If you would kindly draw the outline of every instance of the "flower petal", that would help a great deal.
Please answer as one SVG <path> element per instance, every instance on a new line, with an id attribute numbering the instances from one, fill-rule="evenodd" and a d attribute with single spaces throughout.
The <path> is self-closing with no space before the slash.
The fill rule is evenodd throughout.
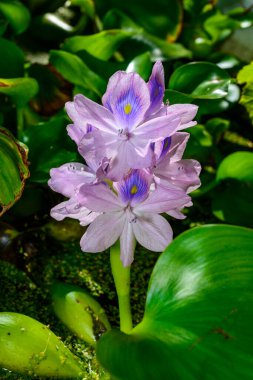
<path id="1" fill-rule="evenodd" d="M 113 113 L 110 102 L 111 96 L 115 90 L 116 86 L 117 87 L 120 80 L 125 73 L 124 71 L 118 71 L 112 75 L 109 80 L 108 83 L 106 91 L 102 98 L 102 102 L 103 106 L 110 110 Z"/>
<path id="2" fill-rule="evenodd" d="M 114 193 L 106 184 L 102 183 L 98 183 L 91 186 L 84 185 L 80 187 L 79 192 L 77 195 L 77 198 L 80 203 L 81 204 L 87 207 L 92 211 L 99 212 L 110 212 L 122 210 L 123 206 L 120 200 Z"/>
<path id="3" fill-rule="evenodd" d="M 141 123 L 148 108 L 150 104 L 150 100 L 148 87 L 144 80 L 136 73 L 126 73 L 122 72 L 114 75 L 120 79 L 115 84 L 115 78 L 112 79 L 112 84 L 110 84 L 110 96 L 106 96 L 103 100 L 112 111 L 114 116 L 117 121 L 118 129 L 122 128 L 126 130 L 130 131 L 139 124 Z M 112 88 L 113 84 L 115 86 L 113 90 Z"/>
<path id="4" fill-rule="evenodd" d="M 135 141 L 135 145 L 138 145 L 139 141 L 146 141 L 150 143 L 153 142 L 162 140 L 167 137 L 171 136 L 179 128 L 180 122 L 180 118 L 175 118 L 174 115 L 167 115 L 152 119 L 144 123 L 137 128 L 133 132 L 133 138 Z"/>
<path id="5" fill-rule="evenodd" d="M 74 97 L 74 104 L 77 111 L 82 117 L 86 122 L 86 124 L 89 124 L 99 129 L 100 130 L 109 134 L 113 134 L 117 133 L 118 128 L 117 127 L 112 113 L 106 108 L 96 103 L 82 95 L 79 94 Z"/>
<path id="6" fill-rule="evenodd" d="M 114 213 L 108 213 L 100 215 L 91 223 L 86 232 L 83 236 L 80 243 L 81 245 L 81 249 L 85 252 L 100 252 L 104 251 L 111 246 L 117 241 L 123 230 L 125 220 L 123 212 L 116 212 Z"/>
<path id="7" fill-rule="evenodd" d="M 164 71 L 162 63 L 158 60 L 153 67 L 152 73 L 150 77 L 148 82 L 148 86 L 150 94 L 150 99 L 151 103 L 146 115 L 146 116 L 152 114 L 156 112 L 161 108 L 163 100 L 165 87 L 164 82 Z"/>
<path id="8" fill-rule="evenodd" d="M 135 206 L 134 212 L 139 214 L 144 213 L 160 213 L 167 212 L 173 209 L 178 208 L 183 208 L 191 199 L 183 190 L 172 185 L 169 187 L 165 188 L 161 186 L 157 186 L 155 190 L 151 192 L 148 198 L 141 203 Z"/>
<path id="9" fill-rule="evenodd" d="M 133 261 L 134 257 L 134 252 L 136 244 L 136 242 L 133 231 L 132 223 L 127 220 L 126 219 L 125 224 L 120 239 L 120 257 L 124 267 L 130 266 Z"/>
<path id="10" fill-rule="evenodd" d="M 154 172 L 156 176 L 161 178 L 161 183 L 163 187 L 174 185 L 178 187 L 188 193 L 194 190 L 200 186 L 200 180 L 199 176 L 201 169 L 199 162 L 195 160 L 186 159 L 175 162 L 170 162 L 168 158 L 168 160 L 163 160 L 160 166 L 159 163 Z"/>
<path id="11" fill-rule="evenodd" d="M 132 170 L 129 174 L 124 177 L 122 181 L 114 184 L 115 189 L 116 189 L 121 200 L 125 204 L 130 204 L 133 206 L 141 202 L 147 198 L 149 192 L 150 184 L 152 176 L 148 175 L 148 173 L 143 170 Z"/>
<path id="12" fill-rule="evenodd" d="M 80 220 L 80 224 L 85 225 L 86 219 L 87 217 L 92 218 L 90 217 L 95 217 L 98 215 L 90 215 L 92 213 L 86 207 L 80 205 L 77 200 L 73 198 L 69 200 L 61 203 L 51 209 L 50 215 L 55 219 L 58 221 L 61 221 L 67 217 L 74 219 Z"/>
<path id="13" fill-rule="evenodd" d="M 196 122 L 192 122 L 192 121 L 196 115 L 199 107 L 193 104 L 175 104 L 167 107 L 167 115 L 173 115 L 176 117 L 180 117 L 181 119 L 181 124 L 180 129 L 183 129 L 192 126 L 196 124 Z"/>
<path id="14" fill-rule="evenodd" d="M 139 243 L 146 248 L 152 251 L 159 252 L 163 251 L 168 245 L 171 241 L 173 236 L 173 232 L 169 224 L 165 218 L 159 215 L 155 214 L 146 214 L 142 217 L 137 217 L 136 223 L 133 223 L 133 231 L 136 238 Z"/>
<path id="15" fill-rule="evenodd" d="M 72 197 L 75 193 L 76 189 L 82 184 L 87 184 L 92 183 L 96 180 L 96 176 L 94 172 L 88 167 L 79 163 L 69 163 L 63 165 L 58 168 L 54 168 L 50 170 L 50 175 L 51 177 L 48 183 L 52 190 L 62 194 L 67 197 Z"/>

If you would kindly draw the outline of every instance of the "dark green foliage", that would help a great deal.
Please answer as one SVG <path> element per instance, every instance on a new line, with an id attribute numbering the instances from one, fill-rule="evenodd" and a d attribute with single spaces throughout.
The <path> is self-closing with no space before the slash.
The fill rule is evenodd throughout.
<path id="1" fill-rule="evenodd" d="M 114 330 L 106 334 L 98 345 L 99 362 L 118 380 L 167 379 L 188 380 L 249 379 L 253 372 L 251 335 L 252 303 L 249 293 L 252 289 L 252 231 L 238 226 L 253 228 L 253 161 L 252 157 L 253 83 L 252 63 L 242 61 L 240 51 L 247 48 L 249 58 L 253 60 L 252 42 L 247 40 L 246 47 L 240 46 L 240 37 L 246 28 L 252 28 L 253 14 L 249 2 L 204 0 L 131 0 L 125 1 L 105 0 L 0 0 L 0 213 L 4 213 L 0 227 L 0 311 L 25 314 L 49 326 L 81 360 L 89 379 L 109 380 L 94 357 L 94 350 L 74 335 L 82 336 L 84 330 L 99 313 L 95 306 L 99 301 L 113 327 L 118 327 L 117 302 L 111 275 L 108 254 L 85 254 L 80 251 L 79 240 L 85 230 L 74 221 L 55 222 L 49 217 L 50 209 L 64 199 L 48 188 L 49 170 L 67 162 L 82 161 L 74 143 L 67 135 L 66 127 L 69 122 L 63 106 L 79 92 L 99 103 L 110 76 L 117 70 L 136 71 L 147 81 L 157 58 L 164 62 L 166 89 L 164 102 L 198 104 L 199 110 L 197 116 L 198 125 L 188 131 L 191 135 L 184 157 L 200 160 L 202 186 L 192 194 L 194 206 L 186 211 L 187 219 L 180 221 L 171 221 L 175 236 L 196 226 L 212 223 L 220 225 L 199 228 L 180 236 L 160 258 L 152 276 L 143 320 L 147 283 L 158 255 L 138 247 L 132 271 L 132 302 L 134 325 L 140 323 L 129 337 Z M 61 323 L 53 313 L 50 289 L 55 280 L 67 285 L 52 293 L 57 300 L 56 313 L 64 311 Z M 25 377 L 1 370 L 0 379 L 20 379 Z M 96 298 L 94 310 L 88 306 L 84 291 Z M 81 291 L 82 301 L 78 306 L 69 295 Z M 99 321 L 96 337 L 105 330 Z M 88 321 L 75 326 L 75 318 Z M 223 222 L 238 227 L 222 226 Z M 18 370 L 6 362 L 9 369 Z M 91 342 L 95 338 L 89 330 Z M 0 363 L 4 363 L 0 349 Z"/>

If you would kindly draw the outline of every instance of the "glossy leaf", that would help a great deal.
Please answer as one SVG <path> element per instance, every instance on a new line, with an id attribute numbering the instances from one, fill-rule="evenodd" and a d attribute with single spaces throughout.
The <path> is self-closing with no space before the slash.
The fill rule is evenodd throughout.
<path id="1" fill-rule="evenodd" d="M 253 165 L 253 153 L 249 152 L 235 152 L 224 159 L 221 163 L 217 171 L 217 180 L 220 185 L 216 192 L 214 194 L 212 206 L 214 215 L 220 220 L 235 224 L 253 227 L 253 173 L 252 169 Z"/>
<path id="2" fill-rule="evenodd" d="M 253 332 L 251 328 L 253 315 L 252 299 L 253 285 L 253 231 L 245 228 L 222 225 L 209 225 L 188 231 L 176 238 L 160 257 L 151 276 L 143 321 L 128 335 L 115 330 L 105 334 L 98 343 L 97 354 L 100 362 L 117 380 L 153 380 L 162 379 L 193 380 L 206 378 L 211 380 L 238 379 L 250 380 L 252 376 L 253 356 L 252 340 Z"/>
<path id="3" fill-rule="evenodd" d="M 13 205 L 21 196 L 25 185 L 25 181 L 29 176 L 28 163 L 27 158 L 28 152 L 27 147 L 23 144 L 19 142 L 12 136 L 10 132 L 5 129 L 0 127 L 0 184 L 1 182 L 0 191 L 0 216 Z"/>
<path id="4" fill-rule="evenodd" d="M 5 58 L 0 60 L 0 77 L 3 78 L 9 78 L 22 77 L 24 74 L 24 54 L 22 50 L 14 43 L 6 39 L 2 38 L 0 38 L 0 47 L 1 55 Z"/>
<path id="5" fill-rule="evenodd" d="M 15 0 L 1 0 L 0 3 L 0 13 L 2 13 L 8 21 L 15 34 L 19 34 L 25 31 L 29 25 L 30 21 L 30 13 L 28 9 L 19 1 Z"/>
<path id="6" fill-rule="evenodd" d="M 0 78 L 0 93 L 4 94 L 10 97 L 17 106 L 20 107 L 24 106 L 31 98 L 35 96 L 38 91 L 38 86 L 37 81 L 31 78 L 18 78 L 10 79 Z"/>
<path id="7" fill-rule="evenodd" d="M 80 160 L 77 153 L 75 144 L 71 141 L 66 132 L 67 119 L 64 117 L 57 117 L 47 122 L 38 124 L 31 127 L 24 132 L 22 136 L 22 141 L 29 147 L 29 159 L 31 163 L 30 172 L 31 170 L 31 181 L 41 183 L 47 182 L 49 178 L 49 172 L 51 168 L 60 166 L 62 164 L 68 162 L 76 161 Z"/>
<path id="8" fill-rule="evenodd" d="M 214 64 L 206 62 L 191 62 L 176 69 L 171 76 L 169 82 L 169 89 L 181 92 L 185 94 L 190 94 L 192 98 L 197 99 L 217 99 L 225 97 L 228 93 L 228 86 L 230 82 L 229 75 L 223 70 L 219 67 Z"/>
<path id="9" fill-rule="evenodd" d="M 108 321 L 104 310 L 96 300 L 81 288 L 61 283 L 58 283 L 53 286 L 52 291 L 53 307 L 56 314 L 63 323 L 80 338 L 84 340 L 90 344 L 94 345 L 96 341 L 96 337 L 101 335 L 105 331 L 110 329 L 110 325 Z"/>
<path id="10" fill-rule="evenodd" d="M 32 376 L 43 376 L 63 378 L 82 378 L 82 370 L 77 360 L 74 356 L 63 344 L 48 327 L 33 319 L 25 315 L 14 313 L 0 312 L 0 365 L 7 369 Z"/>
<path id="11" fill-rule="evenodd" d="M 253 152 L 235 152 L 224 159 L 220 165 L 217 171 L 217 180 L 220 181 L 227 179 L 234 179 L 239 181 L 243 181 L 253 186 Z"/>
<path id="12" fill-rule="evenodd" d="M 108 60 L 114 53 L 119 47 L 121 43 L 133 35 L 133 33 L 129 31 L 118 30 L 107 30 L 96 34 L 85 36 L 76 36 L 68 38 L 63 45 L 63 49 L 68 51 L 72 53 L 77 53 L 78 51 L 85 50 L 92 55 L 100 59 L 104 60 Z"/>
<path id="13" fill-rule="evenodd" d="M 100 98 L 105 91 L 106 85 L 105 81 L 101 78 L 93 71 L 77 56 L 73 54 L 64 51 L 56 50 L 52 50 L 50 53 L 50 61 L 52 64 L 63 77 L 71 83 L 81 86 L 96 93 Z"/>
<path id="14" fill-rule="evenodd" d="M 151 53 L 147 52 L 145 53 L 144 53 L 135 57 L 128 65 L 126 69 L 127 72 L 137 72 L 143 79 L 147 81 L 151 73 L 153 64 L 152 63 L 150 58 L 150 54 Z"/>

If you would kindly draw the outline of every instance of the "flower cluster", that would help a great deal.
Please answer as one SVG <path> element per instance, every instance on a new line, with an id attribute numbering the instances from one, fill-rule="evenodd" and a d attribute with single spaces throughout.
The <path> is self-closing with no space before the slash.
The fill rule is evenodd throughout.
<path id="1" fill-rule="evenodd" d="M 168 105 L 163 103 L 164 91 L 164 74 L 161 62 L 156 62 L 147 84 L 137 73 L 117 72 L 111 77 L 100 105 L 81 95 L 75 96 L 74 101 L 66 104 L 67 113 L 74 123 L 67 127 L 69 136 L 76 142 L 79 152 L 86 161 L 87 166 L 79 163 L 70 163 L 51 170 L 50 175 L 49 186 L 69 199 L 50 210 L 52 215 L 57 221 L 69 217 L 78 219 L 83 226 L 89 225 L 81 240 L 81 249 L 86 252 L 102 252 L 120 239 L 121 257 L 124 266 L 129 266 L 133 260 L 136 240 L 147 249 L 160 252 L 170 243 L 173 233 L 168 221 L 159 214 L 164 213 L 179 219 L 183 219 L 182 209 L 191 205 L 191 199 L 188 194 L 199 186 L 200 165 L 196 160 L 182 159 L 189 134 L 181 131 L 196 124 L 193 120 L 197 111 L 197 106 L 189 104 Z"/>

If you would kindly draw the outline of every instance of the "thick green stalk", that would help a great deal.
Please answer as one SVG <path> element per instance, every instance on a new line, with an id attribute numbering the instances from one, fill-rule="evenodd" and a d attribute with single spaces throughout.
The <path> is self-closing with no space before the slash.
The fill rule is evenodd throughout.
<path id="1" fill-rule="evenodd" d="M 132 319 L 130 303 L 130 267 L 124 267 L 120 259 L 120 243 L 118 242 L 111 247 L 110 252 L 111 267 L 117 293 L 119 306 L 120 320 L 120 329 L 122 332 L 129 333 L 132 329 Z"/>

